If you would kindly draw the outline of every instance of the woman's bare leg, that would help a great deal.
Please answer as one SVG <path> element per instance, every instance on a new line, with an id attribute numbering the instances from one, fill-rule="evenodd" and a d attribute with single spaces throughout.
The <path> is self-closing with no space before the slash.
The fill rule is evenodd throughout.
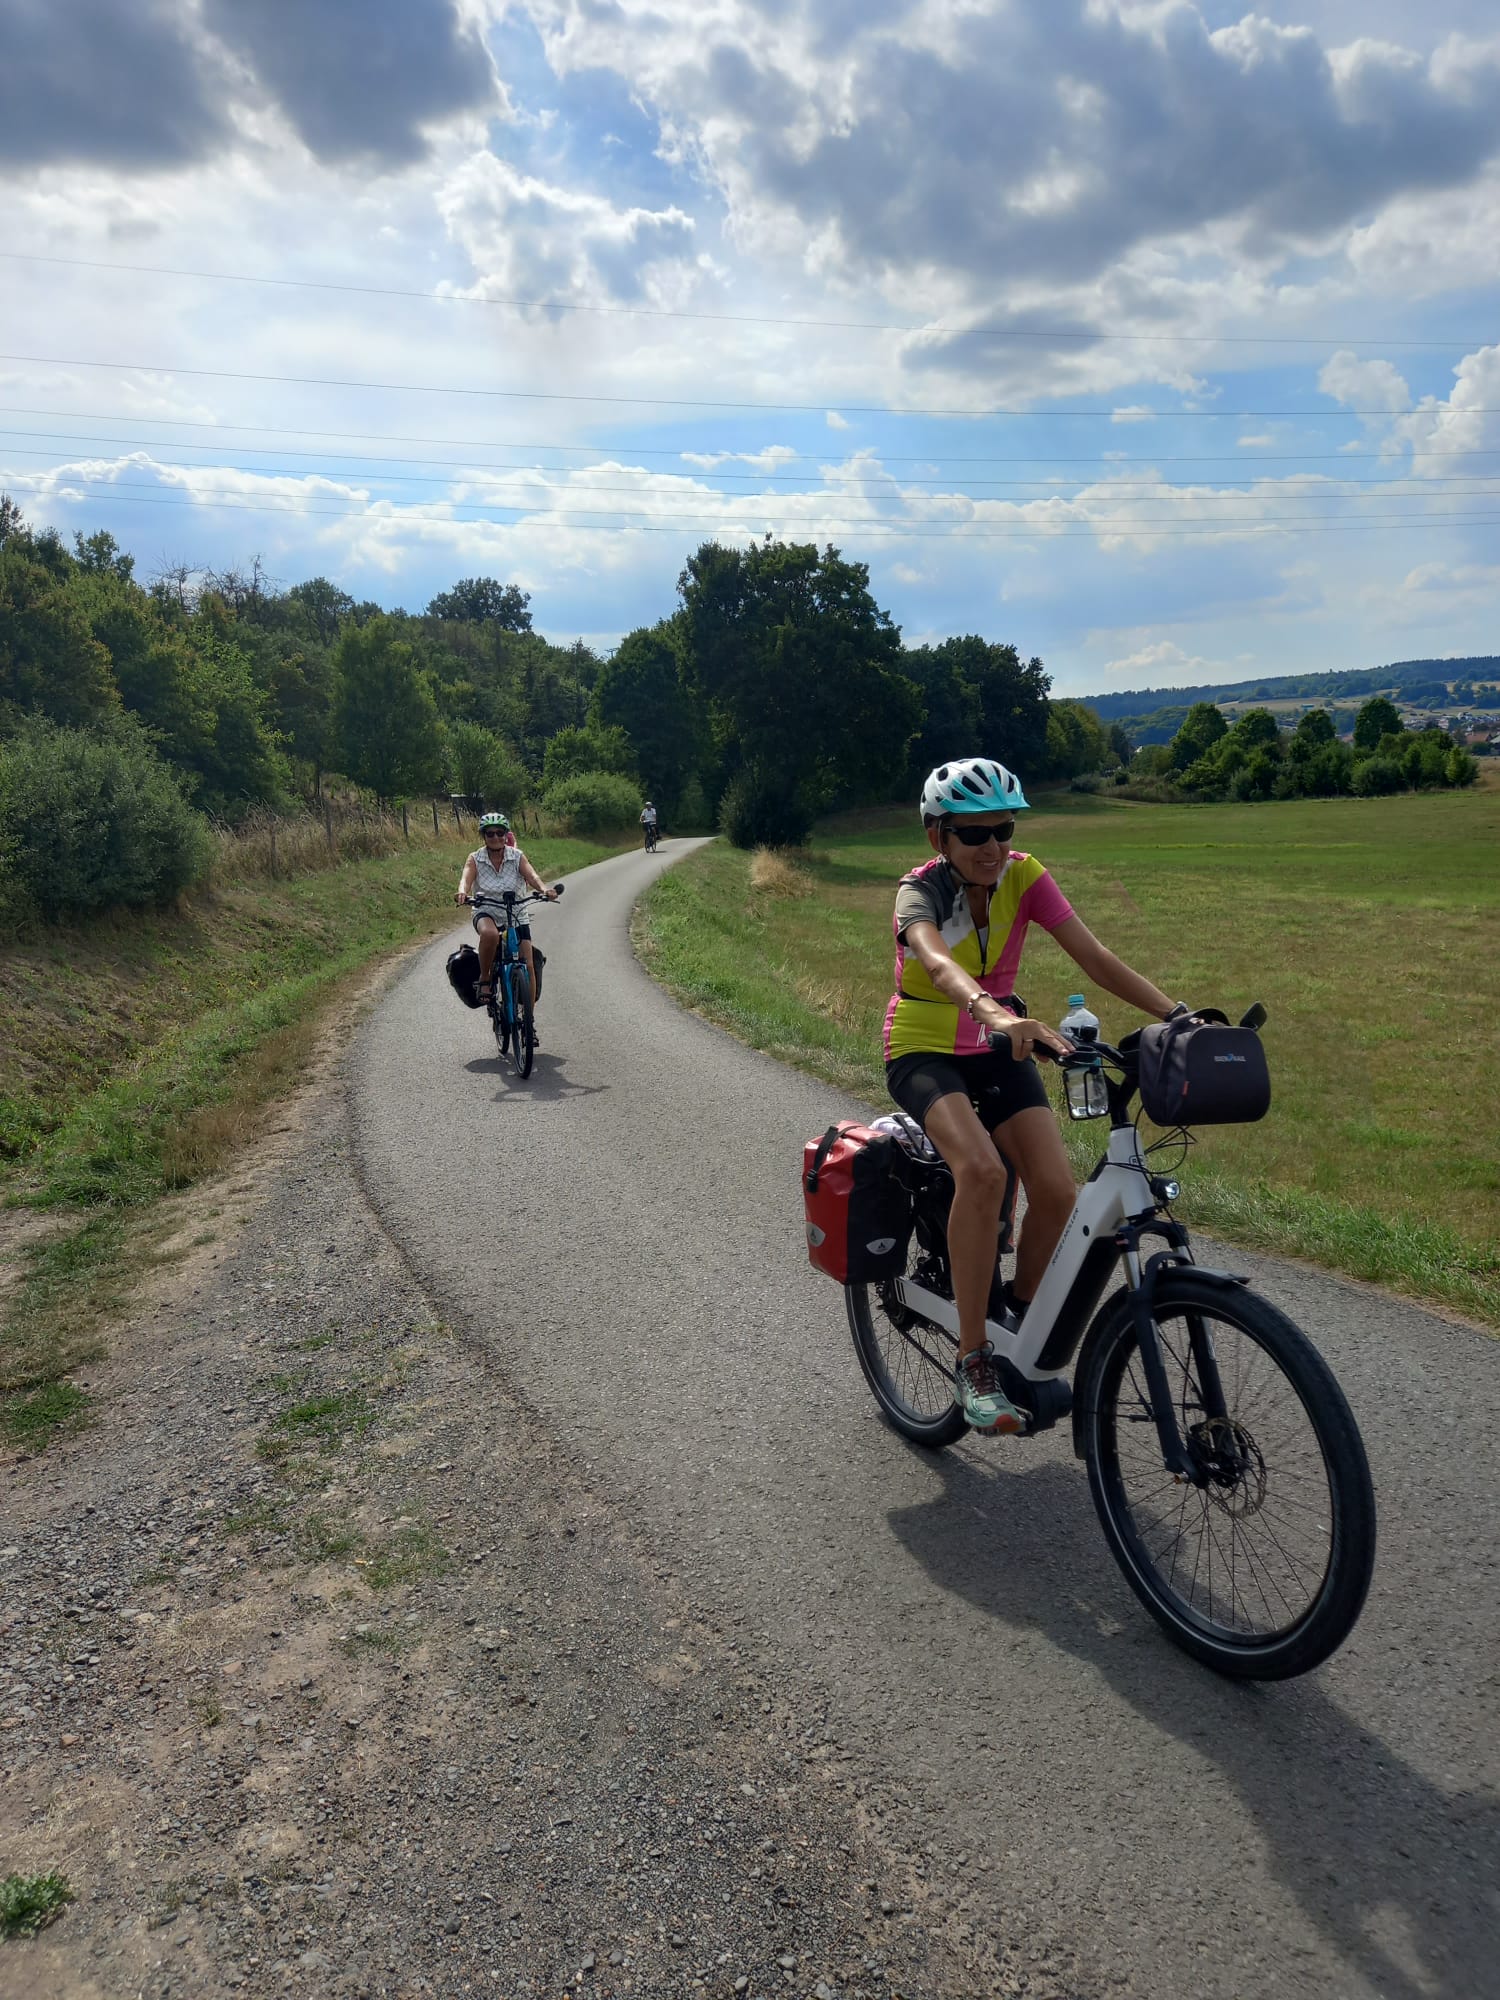
<path id="1" fill-rule="evenodd" d="M 948 1224 L 948 1250 L 959 1323 L 959 1356 L 968 1355 L 985 1344 L 987 1310 L 997 1257 L 999 1223 L 1006 1179 L 1004 1165 L 968 1097 L 955 1092 L 936 1101 L 928 1111 L 924 1129 L 954 1174 L 955 1191 Z"/>
<path id="2" fill-rule="evenodd" d="M 1014 1165 L 1027 1199 L 1019 1236 L 1014 1284 L 1016 1298 L 1029 1303 L 1063 1232 L 1076 1197 L 1076 1187 L 1055 1115 L 1049 1107 L 1034 1106 L 1015 1114 L 994 1129 L 993 1142 Z"/>
<path id="3" fill-rule="evenodd" d="M 486 916 L 479 920 L 478 934 L 479 939 L 480 985 L 486 987 L 491 985 L 494 965 L 500 942 L 499 930 L 493 921 Z"/>

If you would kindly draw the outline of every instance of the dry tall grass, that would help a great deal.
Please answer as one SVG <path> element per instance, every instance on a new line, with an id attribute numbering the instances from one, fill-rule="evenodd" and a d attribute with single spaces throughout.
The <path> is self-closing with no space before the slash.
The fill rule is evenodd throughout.
<path id="1" fill-rule="evenodd" d="M 814 882 L 805 870 L 796 864 L 785 851 L 762 847 L 755 850 L 750 865 L 749 883 L 752 894 L 780 900 L 806 898 L 814 893 Z"/>
<path id="2" fill-rule="evenodd" d="M 459 821 L 439 802 L 435 822 L 431 802 L 421 801 L 409 807 L 404 824 L 401 810 L 330 801 L 321 812 L 312 810 L 289 814 L 254 812 L 236 826 L 214 825 L 214 849 L 208 880 L 215 890 L 256 881 L 285 880 L 318 872 L 364 858 L 391 855 L 408 846 L 432 846 L 439 843 L 479 844 L 472 817 Z"/>

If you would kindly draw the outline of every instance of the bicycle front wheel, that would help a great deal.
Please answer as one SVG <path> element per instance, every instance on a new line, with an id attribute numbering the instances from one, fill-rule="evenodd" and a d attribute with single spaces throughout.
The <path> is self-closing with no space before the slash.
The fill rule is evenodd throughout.
<path id="1" fill-rule="evenodd" d="M 965 1434 L 968 1426 L 953 1397 L 957 1342 L 947 1331 L 916 1320 L 896 1298 L 890 1283 L 845 1285 L 847 1318 L 861 1367 L 885 1419 L 906 1439 L 932 1449 L 947 1447 Z M 925 1282 L 947 1289 L 945 1281 L 929 1268 L 922 1273 Z M 914 1241 L 908 1267 L 921 1260 Z"/>
<path id="2" fill-rule="evenodd" d="M 1303 1673 L 1325 1661 L 1349 1635 L 1362 1609 L 1373 1569 L 1376 1530 L 1373 1490 L 1363 1444 L 1345 1398 L 1326 1363 L 1298 1328 L 1270 1303 L 1247 1290 L 1223 1287 L 1184 1269 L 1162 1279 L 1152 1313 L 1179 1431 L 1204 1477 L 1202 1485 L 1178 1481 L 1165 1469 L 1129 1295 L 1111 1302 L 1082 1394 L 1084 1450 L 1093 1497 L 1112 1552 L 1137 1596 L 1175 1642 L 1206 1665 L 1234 1678 L 1279 1679 Z"/>
<path id="3" fill-rule="evenodd" d="M 523 1080 L 530 1076 L 534 1058 L 534 1028 L 533 1003 L 529 976 L 525 964 L 517 964 L 511 970 L 513 1014 L 511 1057 L 516 1074 Z"/>

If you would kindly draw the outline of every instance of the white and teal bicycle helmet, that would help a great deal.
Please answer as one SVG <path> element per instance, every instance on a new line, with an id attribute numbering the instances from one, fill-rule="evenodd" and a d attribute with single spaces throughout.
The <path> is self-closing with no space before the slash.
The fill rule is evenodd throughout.
<path id="1" fill-rule="evenodd" d="M 947 816 L 1030 809 L 1018 777 L 993 759 L 974 757 L 940 765 L 929 774 L 922 791 L 920 809 L 924 824 Z"/>

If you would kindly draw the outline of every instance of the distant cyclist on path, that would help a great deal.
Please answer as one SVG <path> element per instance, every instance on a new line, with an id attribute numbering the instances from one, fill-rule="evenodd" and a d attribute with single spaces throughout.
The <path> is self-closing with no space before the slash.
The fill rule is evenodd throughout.
<path id="1" fill-rule="evenodd" d="M 491 997 L 493 970 L 506 917 L 503 899 L 507 892 L 518 896 L 528 889 L 550 902 L 556 900 L 556 891 L 547 888 L 512 837 L 507 815 L 491 811 L 480 816 L 479 826 L 484 845 L 466 857 L 455 897 L 457 904 L 472 903 L 480 963 L 479 1004 L 484 1005 Z M 519 921 L 517 931 L 522 959 L 526 966 L 535 1006 L 537 985 L 530 925 Z"/>
<path id="2" fill-rule="evenodd" d="M 992 759 L 970 758 L 937 767 L 924 784 L 919 810 L 935 858 L 902 877 L 895 902 L 896 976 L 883 1030 L 887 1086 L 896 1103 L 922 1126 L 955 1176 L 947 1241 L 961 1336 L 954 1394 L 972 1428 L 1014 1433 L 1025 1419 L 1005 1395 L 985 1331 L 1006 1179 L 1001 1153 L 1013 1164 L 1027 1198 L 1013 1281 L 1006 1285 L 1005 1305 L 1019 1317 L 1025 1313 L 1074 1205 L 1072 1170 L 1033 1055 L 1038 1048 L 1067 1054 L 1072 1046 L 1045 1022 L 1024 1016 L 1013 992 L 1028 926 L 1039 923 L 1097 986 L 1160 1020 L 1174 1010 L 1167 995 L 1113 954 L 1085 927 L 1039 859 L 1011 847 L 1018 812 L 1029 810 L 1019 779 Z M 991 1030 L 1009 1038 L 1009 1053 L 988 1048 Z"/>
<path id="3" fill-rule="evenodd" d="M 652 802 L 647 800 L 640 816 L 640 822 L 644 831 L 644 846 L 649 851 L 656 845 L 659 832 L 659 827 L 657 810 Z"/>

